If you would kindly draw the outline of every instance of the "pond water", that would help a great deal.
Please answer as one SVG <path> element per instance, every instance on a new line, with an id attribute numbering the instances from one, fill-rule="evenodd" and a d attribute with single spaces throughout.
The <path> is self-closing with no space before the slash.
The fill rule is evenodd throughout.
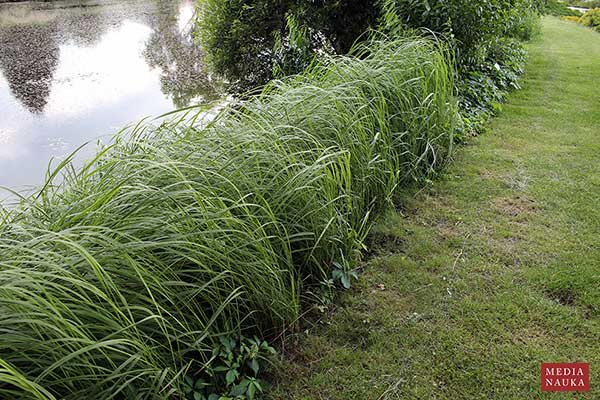
<path id="1" fill-rule="evenodd" d="M 125 126 L 148 116 L 156 116 L 174 109 L 219 99 L 218 85 L 206 71 L 202 63 L 202 54 L 192 38 L 194 4 L 192 0 L 151 0 L 91 1 L 81 0 L 44 3 L 25 2 L 0 4 L 0 185 L 19 191 L 25 191 L 42 184 L 50 159 L 55 164 L 85 142 L 92 142 L 83 151 L 83 156 L 92 154 L 97 140 L 108 142 L 113 134 Z"/>

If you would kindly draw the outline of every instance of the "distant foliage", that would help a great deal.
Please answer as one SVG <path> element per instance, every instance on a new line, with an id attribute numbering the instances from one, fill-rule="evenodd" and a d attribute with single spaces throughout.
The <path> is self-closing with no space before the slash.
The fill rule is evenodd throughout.
<path id="1" fill-rule="evenodd" d="M 596 9 L 592 9 L 587 12 L 581 17 L 579 22 L 584 25 L 593 28 L 598 31 L 600 32 L 600 8 L 594 8 Z"/>
<path id="2" fill-rule="evenodd" d="M 567 21 L 578 23 L 580 23 L 581 17 L 575 16 L 562 16 L 561 19 Z"/>
<path id="3" fill-rule="evenodd" d="M 583 25 L 594 29 L 600 33 L 600 8 L 595 9 L 591 9 L 584 14 L 580 17 L 574 16 L 565 16 L 561 17 L 561 19 L 572 22 L 578 23 Z"/>
<path id="4" fill-rule="evenodd" d="M 569 5 L 577 7 L 592 9 L 596 8 L 600 8 L 600 0 L 572 0 L 568 1 Z"/>
<path id="5" fill-rule="evenodd" d="M 576 10 L 572 10 L 568 8 L 568 5 L 564 2 L 560 0 L 546 0 L 546 4 L 544 9 L 545 13 L 550 15 L 557 16 L 580 16 L 583 14 Z"/>

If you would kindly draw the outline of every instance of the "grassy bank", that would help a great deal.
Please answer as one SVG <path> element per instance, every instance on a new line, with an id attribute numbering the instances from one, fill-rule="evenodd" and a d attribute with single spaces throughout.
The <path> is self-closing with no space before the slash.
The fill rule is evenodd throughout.
<path id="1" fill-rule="evenodd" d="M 59 186 L 50 180 L 40 193 L 13 210 L 0 212 L 0 398 L 33 397 L 40 399 L 184 398 L 187 380 L 203 395 L 228 394 L 235 384 L 244 385 L 243 375 L 258 371 L 256 350 L 240 361 L 235 351 L 245 351 L 239 342 L 240 335 L 274 335 L 297 321 L 303 297 L 333 285 L 346 284 L 374 217 L 387 205 L 395 190 L 409 182 L 427 177 L 443 164 L 452 146 L 452 134 L 458 122 L 450 57 L 441 45 L 421 38 L 374 41 L 351 56 L 331 58 L 289 81 L 273 83 L 240 109 L 229 109 L 205 128 L 198 129 L 188 114 L 156 128 L 140 126 L 100 153 L 93 161 L 75 170 L 68 163 L 55 173 L 66 174 Z"/>
<path id="2" fill-rule="evenodd" d="M 490 399 L 577 398 L 594 399 L 600 396 L 600 251 L 598 236 L 600 229 L 600 95 L 597 89 L 600 78 L 600 38 L 591 30 L 552 18 L 544 19 L 542 38 L 530 45 L 530 59 L 521 90 L 511 95 L 501 115 L 493 120 L 487 133 L 463 148 L 444 178 L 425 190 L 400 198 L 398 210 L 388 214 L 376 228 L 370 240 L 373 256 L 366 264 L 357 288 L 345 294 L 335 309 L 326 313 L 304 334 L 290 338 L 288 351 L 273 399 Z M 539 371 L 540 362 L 585 361 L 591 363 L 592 391 L 581 395 L 540 394 Z"/>

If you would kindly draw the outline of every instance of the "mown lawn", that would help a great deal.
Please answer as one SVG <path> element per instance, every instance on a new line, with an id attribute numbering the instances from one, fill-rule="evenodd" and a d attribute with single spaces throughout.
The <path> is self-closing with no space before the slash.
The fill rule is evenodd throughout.
<path id="1" fill-rule="evenodd" d="M 399 199 L 400 209 L 384 217 L 371 236 L 372 252 L 355 287 L 341 296 L 333 307 L 303 333 L 288 338 L 287 350 L 271 394 L 274 399 L 542 399 L 600 398 L 600 33 L 549 17 L 543 22 L 543 36 L 530 44 L 530 57 L 521 90 L 511 95 L 501 114 L 493 119 L 487 132 L 457 152 L 453 165 L 428 188 Z M 584 361 L 591 363 L 591 391 L 580 395 L 539 392 L 540 362 Z"/>

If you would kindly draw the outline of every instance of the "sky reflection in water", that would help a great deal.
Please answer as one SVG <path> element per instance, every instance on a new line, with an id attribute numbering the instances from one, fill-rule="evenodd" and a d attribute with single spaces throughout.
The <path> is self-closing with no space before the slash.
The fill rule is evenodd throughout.
<path id="1" fill-rule="evenodd" d="M 214 83 L 202 64 L 202 54 L 191 38 L 193 4 L 191 0 L 155 1 L 82 1 L 35 5 L 31 3 L 0 5 L 0 185 L 19 190 L 41 185 L 50 159 L 61 160 L 86 141 L 109 141 L 112 134 L 146 116 L 155 116 L 176 108 L 217 99 L 219 94 Z M 82 156 L 90 156 L 94 151 L 93 144 L 84 150 Z"/>

